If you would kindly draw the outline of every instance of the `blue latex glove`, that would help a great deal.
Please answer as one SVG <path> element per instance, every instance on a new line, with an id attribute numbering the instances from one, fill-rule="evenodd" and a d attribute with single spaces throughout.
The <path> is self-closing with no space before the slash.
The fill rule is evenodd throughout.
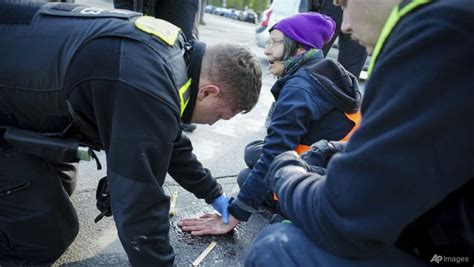
<path id="1" fill-rule="evenodd" d="M 227 224 L 229 220 L 229 214 L 228 209 L 231 198 L 227 197 L 225 194 L 220 195 L 220 196 L 213 200 L 211 204 L 213 208 L 221 214 L 223 221 L 224 224 Z"/>

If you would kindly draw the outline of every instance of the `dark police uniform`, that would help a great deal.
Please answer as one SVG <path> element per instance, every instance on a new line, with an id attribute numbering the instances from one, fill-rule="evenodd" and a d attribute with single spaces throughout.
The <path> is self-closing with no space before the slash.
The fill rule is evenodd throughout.
<path id="1" fill-rule="evenodd" d="M 223 192 L 221 187 L 195 157 L 189 140 L 180 130 L 180 117 L 190 120 L 203 51 L 190 53 L 191 68 L 199 72 L 187 74 L 187 46 L 178 28 L 166 22 L 147 17 L 141 17 L 139 13 L 117 10 L 105 10 L 69 4 L 16 3 L 12 1 L 0 3 L 0 126 L 4 129 L 0 133 L 0 260 L 19 260 L 29 263 L 52 263 L 61 255 L 74 239 L 78 231 L 78 223 L 75 211 L 62 184 L 55 162 L 46 157 L 13 148 L 1 135 L 7 128 L 20 129 L 58 140 L 74 140 L 97 150 L 103 149 L 107 156 L 107 177 L 111 198 L 111 206 L 120 239 L 132 265 L 146 265 L 163 266 L 172 265 L 174 258 L 173 250 L 169 243 L 169 197 L 164 194 L 162 187 L 167 171 L 183 187 L 209 203 Z"/>

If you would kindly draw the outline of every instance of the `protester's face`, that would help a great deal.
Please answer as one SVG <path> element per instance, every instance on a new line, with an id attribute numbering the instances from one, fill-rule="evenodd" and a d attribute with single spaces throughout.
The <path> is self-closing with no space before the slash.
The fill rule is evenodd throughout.
<path id="1" fill-rule="evenodd" d="M 343 11 L 343 19 L 341 27 L 341 31 L 348 34 L 351 34 L 351 38 L 358 42 L 361 45 L 366 47 L 368 54 L 372 54 L 376 43 L 383 27 L 393 6 L 399 2 L 399 0 L 335 0 L 334 2 L 342 7 Z"/>
<path id="2" fill-rule="evenodd" d="M 272 75 L 279 76 L 283 75 L 284 71 L 283 59 L 284 53 L 284 34 L 280 31 L 275 29 L 271 31 L 270 35 L 265 48 L 264 53 L 267 57 L 268 63 L 268 69 Z"/>
<path id="3" fill-rule="evenodd" d="M 198 94 L 195 105 L 192 118 L 193 123 L 203 124 L 207 124 L 212 125 L 220 119 L 227 120 L 233 117 L 241 111 L 232 107 L 234 106 L 230 104 L 233 101 L 225 98 L 222 94 L 218 88 L 214 86 L 213 88 L 200 88 Z"/>

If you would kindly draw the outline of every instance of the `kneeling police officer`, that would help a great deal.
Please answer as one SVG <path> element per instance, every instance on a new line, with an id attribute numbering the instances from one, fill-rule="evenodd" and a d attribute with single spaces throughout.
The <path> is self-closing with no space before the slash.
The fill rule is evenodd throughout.
<path id="1" fill-rule="evenodd" d="M 169 242 L 169 197 L 164 194 L 162 187 L 167 172 L 183 187 L 214 206 L 221 213 L 227 209 L 229 199 L 225 197 L 219 184 L 194 156 L 190 141 L 182 132 L 180 121 L 212 124 L 220 119 L 229 119 L 238 113 L 250 111 L 257 102 L 261 85 L 261 70 L 255 56 L 247 49 L 238 45 L 220 44 L 207 47 L 201 42 L 187 43 L 179 28 L 164 21 L 142 16 L 138 13 L 121 10 L 106 10 L 71 4 L 7 1 L 0 3 L 0 105 L 0 260 L 18 260 L 27 264 L 51 264 L 61 256 L 77 235 L 79 227 L 76 212 L 69 198 L 74 188 L 75 168 L 69 164 L 89 155 L 88 148 L 105 151 L 107 158 L 107 178 L 111 209 L 121 242 L 132 265 L 168 266 L 173 264 L 174 254 Z"/>

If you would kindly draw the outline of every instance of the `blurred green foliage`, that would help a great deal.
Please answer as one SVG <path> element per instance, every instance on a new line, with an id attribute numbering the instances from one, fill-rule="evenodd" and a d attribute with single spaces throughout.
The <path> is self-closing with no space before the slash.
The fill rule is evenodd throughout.
<path id="1" fill-rule="evenodd" d="M 209 5 L 213 5 L 217 7 L 224 7 L 229 8 L 233 8 L 238 10 L 242 10 L 251 9 L 258 13 L 260 13 L 264 10 L 268 8 L 270 4 L 270 0 L 207 0 L 207 4 Z"/>

